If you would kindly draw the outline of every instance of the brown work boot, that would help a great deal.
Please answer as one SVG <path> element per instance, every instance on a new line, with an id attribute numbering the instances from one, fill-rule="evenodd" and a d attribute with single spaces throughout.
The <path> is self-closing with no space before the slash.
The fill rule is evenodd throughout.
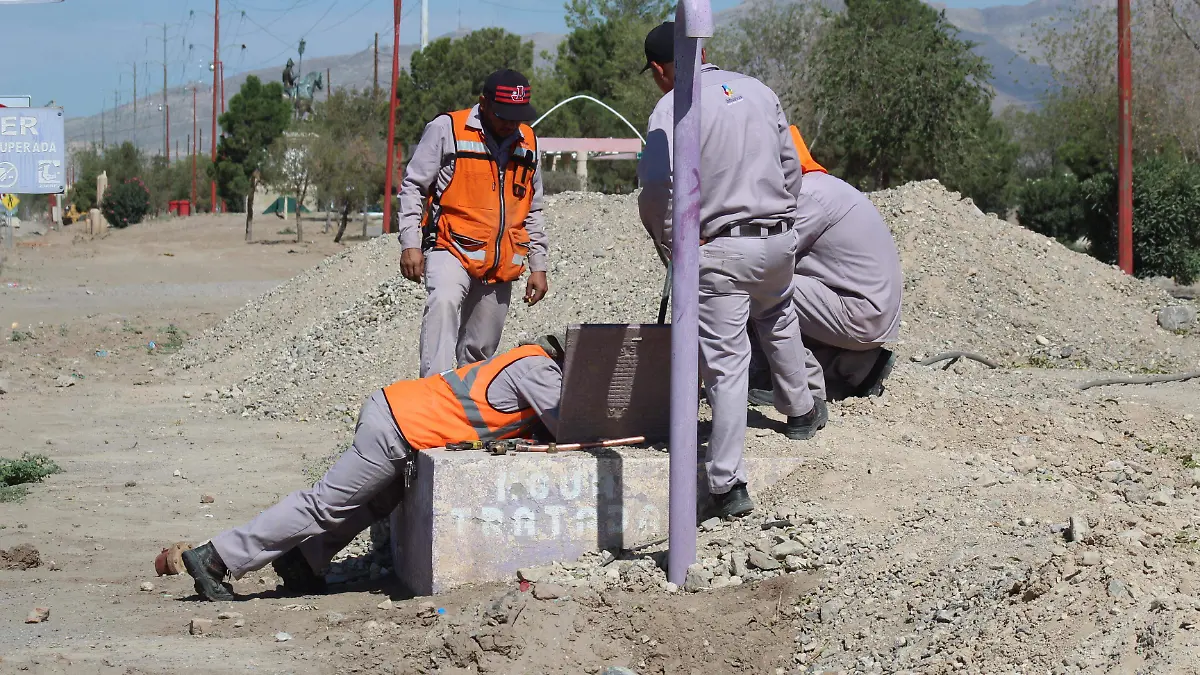
<path id="1" fill-rule="evenodd" d="M 182 553 L 182 559 L 187 572 L 194 580 L 194 586 L 197 593 L 206 599 L 212 601 L 229 601 L 234 599 L 231 589 L 223 582 L 228 572 L 227 568 L 210 542 L 199 547 Z"/>

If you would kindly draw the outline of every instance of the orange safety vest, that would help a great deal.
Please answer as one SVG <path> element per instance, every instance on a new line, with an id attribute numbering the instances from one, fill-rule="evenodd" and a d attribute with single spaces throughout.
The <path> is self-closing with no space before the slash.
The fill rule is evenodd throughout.
<path id="1" fill-rule="evenodd" d="M 800 159 L 802 168 L 802 174 L 807 173 L 814 172 L 829 173 L 826 169 L 814 160 L 799 132 L 795 125 L 790 125 L 790 131 Z"/>
<path id="2" fill-rule="evenodd" d="M 436 248 L 445 249 L 455 255 L 472 277 L 487 283 L 510 282 L 519 278 L 524 271 L 529 249 L 529 238 L 524 222 L 532 207 L 534 175 L 537 169 L 536 138 L 531 126 L 520 124 L 521 137 L 515 142 L 504 171 L 500 172 L 480 129 L 469 128 L 470 109 L 450 112 L 455 142 L 454 166 L 450 184 L 439 194 L 429 194 L 424 212 L 423 229 L 436 227 Z"/>
<path id="3" fill-rule="evenodd" d="M 417 450 L 444 447 L 449 443 L 480 440 L 484 441 L 517 438 L 529 433 L 539 420 L 531 407 L 512 412 L 502 412 L 491 406 L 487 399 L 487 389 L 505 368 L 523 358 L 534 356 L 549 356 L 541 346 L 524 345 L 480 362 L 420 379 L 399 381 L 384 388 L 383 392 L 397 426 L 412 449 Z"/>

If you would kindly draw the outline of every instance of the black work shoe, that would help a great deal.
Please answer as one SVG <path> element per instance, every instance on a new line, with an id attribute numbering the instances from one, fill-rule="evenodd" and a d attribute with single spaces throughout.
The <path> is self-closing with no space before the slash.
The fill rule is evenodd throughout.
<path id="1" fill-rule="evenodd" d="M 808 440 L 814 437 L 819 430 L 825 427 L 828 420 L 828 410 L 825 400 L 818 398 L 814 398 L 814 406 L 812 410 L 804 415 L 796 417 L 789 417 L 783 434 L 793 440 Z"/>
<path id="2" fill-rule="evenodd" d="M 313 571 L 305 558 L 298 548 L 293 548 L 272 562 L 272 566 L 283 582 L 285 590 L 290 593 L 300 595 L 311 595 L 325 593 L 327 589 L 324 577 L 317 574 Z"/>
<path id="3" fill-rule="evenodd" d="M 728 493 L 712 495 L 715 506 L 717 517 L 726 518 L 742 516 L 751 512 L 755 506 L 748 493 L 746 484 L 736 484 Z"/>
<path id="4" fill-rule="evenodd" d="M 200 547 L 182 552 L 182 560 L 188 573 L 194 580 L 194 586 L 197 593 L 210 601 L 232 601 L 234 597 L 229 587 L 222 582 L 228 573 L 227 568 L 211 543 L 206 543 Z"/>
<path id="5" fill-rule="evenodd" d="M 882 349 L 876 361 L 868 375 L 855 391 L 854 396 L 863 397 L 873 397 L 882 396 L 884 389 L 883 383 L 892 371 L 896 360 L 895 353 L 886 349 Z"/>
<path id="6" fill-rule="evenodd" d="M 770 407 L 774 407 L 774 401 L 773 390 L 767 389 L 755 389 L 753 388 L 748 390 L 748 403 L 753 406 Z"/>

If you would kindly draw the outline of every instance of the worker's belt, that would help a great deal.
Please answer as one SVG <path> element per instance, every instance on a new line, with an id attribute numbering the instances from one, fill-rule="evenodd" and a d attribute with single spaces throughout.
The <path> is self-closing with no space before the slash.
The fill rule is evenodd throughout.
<path id="1" fill-rule="evenodd" d="M 721 237 L 748 237 L 763 238 L 782 234 L 792 229 L 794 225 L 794 219 L 784 218 L 771 225 L 758 224 L 746 221 L 735 221 L 725 226 L 716 234 L 706 239 L 710 240 Z"/>

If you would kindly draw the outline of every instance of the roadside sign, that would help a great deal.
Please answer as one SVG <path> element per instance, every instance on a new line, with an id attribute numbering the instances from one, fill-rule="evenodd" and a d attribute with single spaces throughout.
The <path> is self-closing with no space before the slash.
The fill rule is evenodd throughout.
<path id="1" fill-rule="evenodd" d="M 13 109 L 0 109 L 0 191 L 24 194 L 56 194 L 65 192 L 65 138 L 64 113 L 61 108 L 17 108 Z"/>
<path id="2" fill-rule="evenodd" d="M 21 200 L 14 194 L 6 194 L 0 197 L 0 202 L 5 208 L 10 216 L 14 214 Z"/>
<path id="3" fill-rule="evenodd" d="M 32 100 L 31 96 L 25 95 L 0 95 L 0 108 L 31 108 Z"/>

